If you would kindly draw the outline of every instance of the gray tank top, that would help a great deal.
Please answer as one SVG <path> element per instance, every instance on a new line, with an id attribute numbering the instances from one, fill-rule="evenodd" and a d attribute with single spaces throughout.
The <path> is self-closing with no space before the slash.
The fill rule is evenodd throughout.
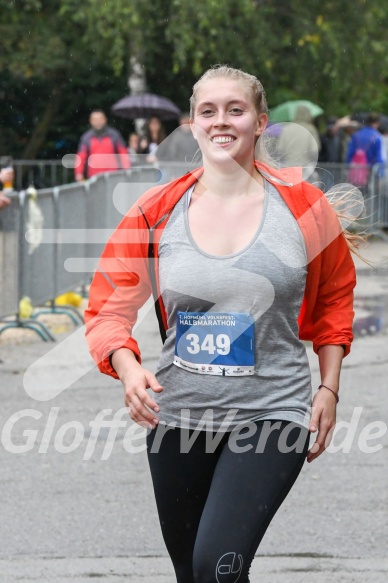
<path id="1" fill-rule="evenodd" d="M 306 251 L 303 236 L 295 219 L 275 187 L 265 180 L 265 195 L 262 220 L 252 241 L 238 253 L 225 256 L 213 256 L 201 251 L 191 236 L 187 214 L 193 187 L 189 189 L 176 205 L 161 237 L 159 248 L 159 272 L 161 293 L 168 317 L 167 337 L 158 363 L 156 375 L 164 390 L 161 394 L 154 393 L 153 397 L 160 407 L 159 422 L 189 429 L 232 430 L 242 423 L 259 420 L 274 419 L 291 421 L 307 427 L 309 423 L 311 400 L 311 376 L 304 344 L 299 340 L 297 320 L 304 294 L 307 270 Z M 253 373 L 248 376 L 217 376 L 185 370 L 174 364 L 177 331 L 178 312 L 214 313 L 219 314 L 248 314 L 253 321 L 254 339 L 251 343 L 254 361 Z"/>

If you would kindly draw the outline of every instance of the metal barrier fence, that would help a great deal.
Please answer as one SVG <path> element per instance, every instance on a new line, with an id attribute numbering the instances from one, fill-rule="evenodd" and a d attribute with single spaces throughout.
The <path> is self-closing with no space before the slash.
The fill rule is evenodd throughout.
<path id="1" fill-rule="evenodd" d="M 34 185 L 36 189 L 42 189 L 72 183 L 74 180 L 74 170 L 70 167 L 66 167 L 61 160 L 13 160 L 12 164 L 15 173 L 14 188 L 18 191 L 28 188 L 29 185 Z M 176 163 L 162 162 L 164 178 L 166 182 L 178 176 L 177 171 L 183 174 L 193 166 L 188 163 Z M 150 165 L 146 168 L 151 168 L 154 166 Z M 135 165 L 134 170 L 138 169 Z"/>
<path id="2" fill-rule="evenodd" d="M 97 175 L 88 181 L 59 186 L 38 191 L 36 197 L 30 197 L 26 190 L 12 196 L 12 204 L 0 212 L 0 318 L 3 322 L 0 332 L 11 326 L 10 317 L 15 317 L 12 326 L 29 327 L 39 333 L 44 340 L 53 339 L 49 332 L 32 318 L 24 319 L 19 316 L 20 301 L 27 295 L 34 307 L 44 306 L 47 302 L 51 302 L 51 311 L 59 312 L 54 299 L 67 291 L 74 290 L 87 285 L 90 281 L 98 259 L 110 234 L 141 194 L 150 187 L 182 175 L 192 168 L 187 164 L 164 164 L 158 166 L 136 167 L 130 170 Z M 364 229 L 388 239 L 383 230 L 388 228 L 388 168 L 374 167 L 370 173 L 368 185 L 362 189 L 367 209 L 362 220 Z M 320 164 L 309 179 L 327 192 L 334 185 L 347 182 L 349 177 L 349 167 L 341 164 Z M 76 323 L 81 319 L 73 316 L 72 320 Z"/>
<path id="3" fill-rule="evenodd" d="M 65 184 L 70 183 L 74 181 L 74 170 L 64 166 L 61 160 L 13 160 L 12 164 L 15 174 L 15 181 L 14 185 L 15 189 L 19 191 L 26 188 L 30 185 L 34 185 L 38 189 L 48 188 Z"/>
<path id="4" fill-rule="evenodd" d="M 150 166 L 98 175 L 87 181 L 54 187 L 37 191 L 36 195 L 30 196 L 27 189 L 12 195 L 12 204 L 0 212 L 0 321 L 0 332 L 12 327 L 31 328 L 45 340 L 53 339 L 47 328 L 35 318 L 42 313 L 67 313 L 75 324 L 81 320 L 72 307 L 58 307 L 54 300 L 63 293 L 86 286 L 90 281 L 100 255 L 110 234 L 139 196 L 149 188 L 183 174 L 187 169 L 187 164 L 180 167 L 176 165 L 163 170 Z M 37 308 L 31 316 L 20 317 L 20 301 L 27 297 L 29 306 Z"/>
<path id="5" fill-rule="evenodd" d="M 369 184 L 369 190 L 366 199 L 366 206 L 370 215 L 370 225 L 369 232 L 376 234 L 386 240 L 388 240 L 388 236 L 382 229 L 388 229 L 388 165 L 384 166 L 377 165 L 373 167 Z"/>
<path id="6" fill-rule="evenodd" d="M 20 264 L 19 241 L 21 229 L 21 215 L 20 198 L 15 194 L 10 196 L 12 201 L 11 205 L 0 211 L 0 316 L 17 312 L 20 294 L 19 289 L 19 284 Z"/>
<path id="7" fill-rule="evenodd" d="M 339 185 L 347 185 L 351 184 L 359 189 L 364 201 L 364 211 L 352 228 L 356 230 L 360 230 L 369 234 L 378 236 L 388 241 L 388 236 L 384 231 L 388 226 L 388 166 L 377 164 L 372 167 L 359 165 L 355 166 L 346 164 L 332 163 L 319 163 L 308 179 L 327 194 L 332 189 Z M 357 179 L 362 179 L 366 183 L 360 185 Z M 341 190 L 344 192 L 347 187 Z"/>

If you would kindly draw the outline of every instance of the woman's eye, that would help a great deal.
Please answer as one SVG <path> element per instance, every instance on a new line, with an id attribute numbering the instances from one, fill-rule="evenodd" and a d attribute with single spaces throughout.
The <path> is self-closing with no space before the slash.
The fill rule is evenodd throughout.
<path id="1" fill-rule="evenodd" d="M 211 115 L 213 112 L 212 110 L 208 109 L 204 110 L 201 113 L 202 115 L 207 116 Z"/>
<path id="2" fill-rule="evenodd" d="M 239 108 L 236 107 L 231 109 L 231 113 L 232 113 L 236 115 L 241 115 L 243 112 L 243 110 Z"/>

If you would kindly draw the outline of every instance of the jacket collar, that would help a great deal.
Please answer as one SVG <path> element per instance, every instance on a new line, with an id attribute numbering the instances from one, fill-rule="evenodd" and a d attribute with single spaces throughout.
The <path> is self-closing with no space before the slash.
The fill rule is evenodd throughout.
<path id="1" fill-rule="evenodd" d="M 144 217 L 150 229 L 157 228 L 169 214 L 186 191 L 199 179 L 203 172 L 203 167 L 199 167 L 157 189 L 139 205 L 140 210 Z M 255 161 L 255 166 L 259 172 L 263 174 L 267 180 L 276 186 L 291 187 L 302 182 L 302 168 L 294 167 L 288 168 L 276 169 L 262 162 Z"/>

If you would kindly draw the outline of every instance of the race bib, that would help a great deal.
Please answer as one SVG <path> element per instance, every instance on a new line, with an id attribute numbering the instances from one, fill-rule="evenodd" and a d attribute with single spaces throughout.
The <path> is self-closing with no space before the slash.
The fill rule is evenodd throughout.
<path id="1" fill-rule="evenodd" d="M 254 374 L 254 322 L 252 316 L 242 313 L 218 313 L 196 312 L 177 312 L 177 318 L 174 363 L 177 366 L 194 373 L 227 376 L 241 376 Z"/>

